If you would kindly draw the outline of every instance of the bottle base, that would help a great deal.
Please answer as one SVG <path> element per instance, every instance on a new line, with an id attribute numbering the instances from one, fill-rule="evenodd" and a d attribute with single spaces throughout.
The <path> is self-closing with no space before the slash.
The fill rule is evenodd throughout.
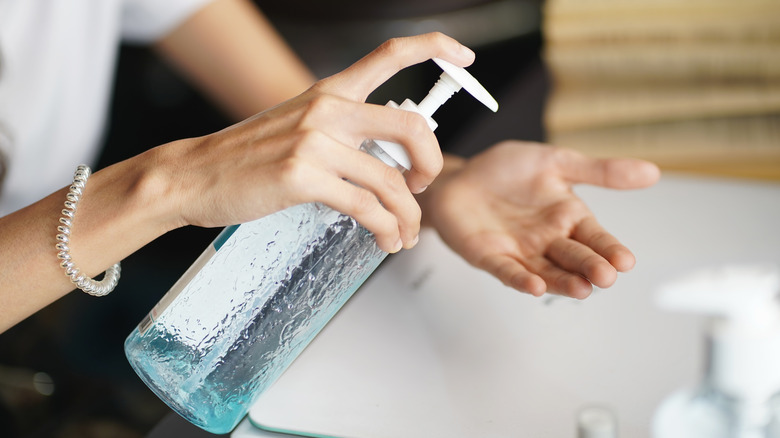
<path id="1" fill-rule="evenodd" d="M 156 383 L 160 380 L 150 374 L 126 349 L 126 356 L 131 367 L 145 385 L 162 401 L 177 414 L 192 424 L 208 432 L 216 434 L 225 434 L 231 432 L 238 424 L 245 415 L 241 415 L 237 418 L 227 415 L 217 415 L 214 403 L 210 403 L 207 399 L 202 400 L 199 404 L 204 407 L 204 415 L 194 415 L 192 407 L 194 395 L 186 400 L 178 400 L 172 397 L 169 391 L 163 389 Z M 198 390 L 197 393 L 203 392 L 203 390 Z"/>

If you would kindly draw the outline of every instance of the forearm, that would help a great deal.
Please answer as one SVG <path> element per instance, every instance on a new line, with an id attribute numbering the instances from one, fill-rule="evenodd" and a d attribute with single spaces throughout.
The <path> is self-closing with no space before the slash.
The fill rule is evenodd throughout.
<path id="1" fill-rule="evenodd" d="M 297 95 L 313 84 L 315 78 L 261 13 L 248 0 L 216 0 L 204 8 L 156 44 L 157 51 L 173 64 L 189 79 L 229 113 L 240 120 Z"/>
<path id="2" fill-rule="evenodd" d="M 160 174 L 165 167 L 153 168 L 155 150 L 92 174 L 88 181 L 72 225 L 70 247 L 74 263 L 84 274 L 94 277 L 154 239 L 177 226 L 176 218 L 164 201 L 171 186 L 166 176 Z M 58 263 L 55 237 L 68 188 L 64 188 L 25 208 L 0 219 L 0 333 L 75 289 Z"/>

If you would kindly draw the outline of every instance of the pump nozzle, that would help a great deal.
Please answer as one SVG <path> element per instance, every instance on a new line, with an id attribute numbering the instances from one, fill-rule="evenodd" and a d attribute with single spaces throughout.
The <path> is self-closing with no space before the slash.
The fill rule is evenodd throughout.
<path id="1" fill-rule="evenodd" d="M 780 271 L 774 266 L 747 267 L 741 265 L 699 272 L 664 287 L 658 293 L 658 304 L 667 309 L 703 314 L 711 317 L 707 335 L 710 345 L 707 368 L 707 382 L 724 393 L 741 400 L 750 400 L 761 402 L 780 390 L 780 303 L 777 298 L 780 291 Z"/>
<path id="2" fill-rule="evenodd" d="M 454 65 L 444 60 L 437 58 L 432 59 L 444 72 L 441 76 L 441 80 L 457 84 L 463 88 L 484 105 L 494 112 L 498 111 L 498 103 L 480 83 L 470 74 L 463 68 Z"/>
<path id="3" fill-rule="evenodd" d="M 780 318 L 778 296 L 780 292 L 780 272 L 772 267 L 766 266 L 728 266 L 717 269 L 700 271 L 667 285 L 660 289 L 658 296 L 659 306 L 671 310 L 683 311 L 723 318 L 736 323 L 742 323 L 757 326 Z"/>
<path id="4" fill-rule="evenodd" d="M 464 68 L 456 66 L 444 60 L 437 58 L 432 59 L 444 71 L 437 82 L 431 89 L 426 97 L 418 105 L 407 98 L 400 106 L 393 102 L 388 102 L 387 106 L 394 107 L 418 113 L 424 116 L 430 128 L 435 131 L 437 124 L 431 117 L 435 111 L 455 93 L 462 88 L 494 112 L 498 111 L 498 103 L 480 83 L 469 73 Z M 411 166 L 411 162 L 406 152 L 402 146 L 396 143 L 380 140 L 373 140 L 377 145 L 395 161 L 408 170 Z"/>

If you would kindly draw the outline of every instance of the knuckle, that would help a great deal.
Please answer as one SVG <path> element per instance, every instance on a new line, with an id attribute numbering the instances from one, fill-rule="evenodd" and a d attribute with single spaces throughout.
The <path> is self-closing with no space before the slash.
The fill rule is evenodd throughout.
<path id="1" fill-rule="evenodd" d="M 326 93 L 326 91 L 329 87 L 329 82 L 333 79 L 329 78 L 324 78 L 319 80 L 310 86 L 306 93 L 309 93 L 317 95 Z"/>
<path id="2" fill-rule="evenodd" d="M 403 132 L 404 132 L 411 137 L 423 136 L 427 136 L 430 134 L 431 130 L 423 116 L 415 112 L 403 110 L 401 114 L 401 122 L 403 126 Z"/>
<path id="3" fill-rule="evenodd" d="M 403 42 L 403 38 L 397 37 L 387 40 L 378 47 L 377 51 L 385 55 L 394 56 L 401 52 L 404 45 Z"/>
<path id="4" fill-rule="evenodd" d="M 598 231 L 591 235 L 587 242 L 591 246 L 596 246 L 605 248 L 607 250 L 614 249 L 617 245 L 613 244 L 612 237 L 608 232 L 602 230 Z"/>
<path id="5" fill-rule="evenodd" d="M 326 139 L 326 134 L 316 129 L 306 128 L 301 131 L 295 144 L 294 151 L 296 154 L 307 153 L 314 147 L 322 144 Z"/>
<path id="6" fill-rule="evenodd" d="M 442 45 L 445 44 L 450 41 L 450 38 L 443 33 L 439 31 L 433 31 L 428 34 L 428 37 L 432 39 L 435 43 Z"/>
<path id="7" fill-rule="evenodd" d="M 514 266 L 508 261 L 504 261 L 496 267 L 495 271 L 495 275 L 503 284 L 507 286 L 511 286 L 515 271 Z"/>
<path id="8" fill-rule="evenodd" d="M 305 128 L 286 136 L 289 143 L 289 148 L 279 157 L 280 170 L 283 170 L 282 176 L 288 175 L 287 171 L 293 171 L 296 167 L 304 165 L 307 157 L 310 153 L 311 148 L 317 143 L 318 132 L 314 130 Z"/>
<path id="9" fill-rule="evenodd" d="M 384 200 L 386 203 L 395 205 L 403 209 L 403 221 L 406 225 L 415 224 L 419 224 L 422 218 L 422 212 L 419 206 L 410 193 L 403 174 L 394 168 L 387 167 L 383 170 L 384 174 L 382 179 L 383 187 L 387 190 Z"/>
<path id="10" fill-rule="evenodd" d="M 403 223 L 404 227 L 408 232 L 416 234 L 419 232 L 420 223 L 422 218 L 422 211 L 416 203 L 412 203 L 404 209 L 401 223 Z"/>
<path id="11" fill-rule="evenodd" d="M 568 228 L 568 212 L 563 208 L 558 208 L 553 211 L 550 215 L 548 219 L 548 223 L 549 223 L 558 229 L 564 229 Z"/>
<path id="12" fill-rule="evenodd" d="M 536 233 L 532 232 L 530 233 L 525 233 L 520 237 L 520 241 L 523 247 L 528 248 L 532 252 L 542 252 L 546 253 L 549 249 L 548 247 L 551 241 L 550 236 L 543 233 Z"/>
<path id="13" fill-rule="evenodd" d="M 389 188 L 396 195 L 400 195 L 406 188 L 406 183 L 404 178 L 402 174 L 397 169 L 386 166 L 386 168 L 382 170 L 383 174 L 382 182 L 384 183 L 383 187 Z"/>
<path id="14" fill-rule="evenodd" d="M 553 161 L 558 162 L 563 162 L 567 160 L 570 156 L 572 152 L 572 150 L 560 147 L 551 147 L 551 152 L 550 156 Z"/>
<path id="15" fill-rule="evenodd" d="M 593 278 L 597 276 L 602 265 L 603 260 L 600 256 L 594 255 L 588 255 L 581 263 L 581 271 L 589 278 Z"/>
<path id="16" fill-rule="evenodd" d="M 443 168 L 444 160 L 443 162 L 443 157 L 440 153 L 435 155 L 435 160 L 432 165 L 431 172 L 432 176 L 438 176 L 441 172 Z"/>
<path id="17" fill-rule="evenodd" d="M 415 202 L 413 205 L 413 208 L 411 212 L 413 215 L 413 219 L 415 224 L 420 224 L 420 223 L 422 219 L 422 210 L 419 205 Z"/>
<path id="18" fill-rule="evenodd" d="M 401 120 L 402 127 L 398 130 L 403 134 L 407 144 L 414 142 L 427 145 L 425 150 L 419 155 L 425 157 L 425 161 L 415 163 L 418 171 L 427 176 L 432 177 L 438 174 L 443 167 L 443 157 L 439 150 L 438 142 L 423 116 L 414 112 L 404 111 Z"/>
<path id="19" fill-rule="evenodd" d="M 280 164 L 278 170 L 278 176 L 283 185 L 295 191 L 302 191 L 309 186 L 307 179 L 311 172 L 309 171 L 307 161 L 298 155 L 293 154 L 285 158 Z"/>
<path id="20" fill-rule="evenodd" d="M 569 159 L 569 150 L 563 148 L 557 147 L 552 147 L 549 149 L 551 152 L 548 156 L 543 163 L 546 167 L 558 167 L 565 166 L 565 164 Z"/>
<path id="21" fill-rule="evenodd" d="M 565 202 L 557 205 L 550 213 L 548 219 L 548 223 L 557 229 L 566 231 L 567 233 L 571 231 L 582 214 L 582 210 L 579 204 L 571 202 Z"/>
<path id="22" fill-rule="evenodd" d="M 310 128 L 318 125 L 319 122 L 325 117 L 334 114 L 336 110 L 337 100 L 335 97 L 329 94 L 317 94 L 308 100 L 305 106 L 303 113 L 300 118 L 298 124 L 299 128 Z"/>
<path id="23" fill-rule="evenodd" d="M 373 193 L 364 189 L 357 189 L 352 196 L 350 204 L 355 215 L 363 215 L 368 214 L 375 210 L 378 205 L 378 201 Z"/>

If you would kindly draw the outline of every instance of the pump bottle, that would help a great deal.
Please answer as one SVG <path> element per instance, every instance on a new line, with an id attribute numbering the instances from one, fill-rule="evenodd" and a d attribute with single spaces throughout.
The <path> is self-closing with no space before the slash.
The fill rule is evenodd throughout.
<path id="1" fill-rule="evenodd" d="M 705 375 L 698 386 L 678 391 L 662 402 L 656 412 L 653 423 L 653 438 L 780 438 L 780 410 L 777 405 L 780 394 L 780 303 L 777 298 L 780 291 L 780 271 L 770 267 L 744 267 L 740 266 L 702 272 L 663 288 L 659 295 L 659 302 L 664 308 L 707 315 L 709 320 L 706 331 L 707 351 Z"/>
<path id="2" fill-rule="evenodd" d="M 227 227 L 174 285 L 125 340 L 125 351 L 130 364 L 149 388 L 175 411 L 194 424 L 212 433 L 227 433 L 235 427 L 262 392 L 274 382 L 387 255 L 378 248 L 372 234 L 348 216 L 339 213 L 320 203 L 310 203 L 292 207 L 249 223 Z M 424 100 L 418 105 L 408 99 L 400 105 L 400 109 L 417 112 L 425 117 L 432 130 L 437 126 L 430 115 L 453 94 L 463 88 L 495 112 L 498 104 L 466 70 L 439 59 L 433 60 L 445 71 Z M 406 152 L 399 144 L 378 140 L 365 140 L 361 149 L 402 172 L 412 167 Z M 388 106 L 399 108 L 393 101 Z"/>

